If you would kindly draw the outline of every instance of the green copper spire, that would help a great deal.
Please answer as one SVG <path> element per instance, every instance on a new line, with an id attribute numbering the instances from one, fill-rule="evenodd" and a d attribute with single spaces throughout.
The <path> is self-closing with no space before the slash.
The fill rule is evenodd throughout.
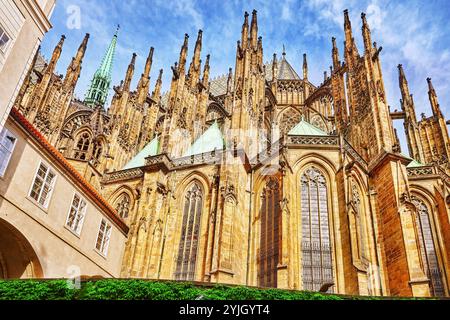
<path id="1" fill-rule="evenodd" d="M 85 98 L 85 104 L 92 106 L 104 106 L 106 102 L 111 83 L 111 76 L 113 63 L 117 41 L 117 37 L 120 26 L 118 26 L 116 32 L 106 53 L 99 68 L 95 73 L 88 91 Z"/>

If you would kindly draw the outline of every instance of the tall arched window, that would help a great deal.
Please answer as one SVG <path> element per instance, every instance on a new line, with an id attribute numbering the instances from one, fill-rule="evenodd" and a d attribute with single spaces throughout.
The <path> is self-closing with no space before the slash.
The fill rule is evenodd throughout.
<path id="1" fill-rule="evenodd" d="M 194 280 L 197 255 L 200 229 L 200 225 L 203 203 L 203 194 L 201 186 L 198 182 L 194 182 L 188 189 L 184 199 L 182 229 L 178 252 L 177 262 L 176 266 L 175 279 L 180 280 Z"/>
<path id="2" fill-rule="evenodd" d="M 82 160 L 86 160 L 90 142 L 90 138 L 89 134 L 85 131 L 79 138 L 77 142 L 74 154 L 74 158 Z"/>
<path id="3" fill-rule="evenodd" d="M 423 266 L 425 273 L 430 280 L 430 288 L 433 296 L 444 296 L 444 289 L 442 281 L 442 277 L 438 261 L 436 250 L 434 243 L 434 238 L 431 226 L 428 207 L 426 205 L 423 201 L 415 196 L 412 196 L 412 203 L 416 206 L 417 210 L 415 214 L 415 224 L 419 242 L 419 247 Z"/>
<path id="4" fill-rule="evenodd" d="M 260 242 L 259 257 L 259 267 L 258 278 L 259 286 L 264 287 L 277 287 L 277 269 L 279 254 L 279 239 L 280 199 L 280 187 L 277 179 L 270 179 L 263 190 L 261 196 L 260 220 L 261 220 Z"/>
<path id="5" fill-rule="evenodd" d="M 302 278 L 304 290 L 318 291 L 325 283 L 334 283 L 333 276 L 332 245 L 331 247 L 329 221 L 327 185 L 324 175 L 315 167 L 309 167 L 301 177 L 301 208 L 302 230 L 302 241 L 301 245 L 302 251 Z"/>
<path id="6" fill-rule="evenodd" d="M 125 219 L 128 217 L 130 208 L 130 203 L 131 201 L 129 195 L 125 193 L 123 193 L 119 198 L 119 202 L 117 202 L 116 209 L 117 212 L 121 218 Z"/>
<path id="7" fill-rule="evenodd" d="M 356 233 L 358 258 L 362 260 L 367 259 L 366 245 L 365 240 L 366 235 L 365 234 L 365 225 L 364 212 L 365 212 L 359 187 L 357 185 L 353 180 L 351 185 L 352 191 L 352 203 L 354 207 L 355 211 L 355 231 Z"/>

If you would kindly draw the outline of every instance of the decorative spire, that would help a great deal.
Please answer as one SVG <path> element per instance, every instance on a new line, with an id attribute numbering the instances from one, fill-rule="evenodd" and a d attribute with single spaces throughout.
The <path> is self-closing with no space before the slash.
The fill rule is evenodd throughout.
<path id="1" fill-rule="evenodd" d="M 402 64 L 398 64 L 399 76 L 399 85 L 401 93 L 402 98 L 401 100 L 401 104 L 402 108 L 405 113 L 407 122 L 408 121 L 412 121 L 413 123 L 417 123 L 414 104 L 412 97 L 409 90 L 408 84 L 403 68 Z"/>
<path id="2" fill-rule="evenodd" d="M 57 63 L 60 57 L 62 50 L 63 45 L 66 38 L 65 35 L 62 35 L 56 47 L 55 47 L 50 61 L 46 68 L 45 72 L 53 74 Z"/>
<path id="3" fill-rule="evenodd" d="M 283 43 L 282 54 L 282 59 L 285 59 L 286 53 L 285 46 Z"/>
<path id="4" fill-rule="evenodd" d="M 403 68 L 402 64 L 400 64 L 398 65 L 399 75 L 399 85 L 401 92 L 403 102 L 404 101 L 408 100 L 410 98 L 410 94 L 408 84 Z"/>
<path id="5" fill-rule="evenodd" d="M 334 37 L 332 37 L 332 54 L 333 66 L 334 70 L 338 70 L 340 67 L 339 52 L 336 43 L 336 38 Z"/>
<path id="6" fill-rule="evenodd" d="M 257 15 L 257 11 L 255 10 L 253 10 L 252 15 L 251 27 L 250 34 L 250 40 L 252 48 L 257 48 L 258 34 Z"/>
<path id="7" fill-rule="evenodd" d="M 362 25 L 362 32 L 364 43 L 365 51 L 367 52 L 371 52 L 372 49 L 371 34 L 369 26 L 367 22 L 366 15 L 365 13 L 361 13 Z"/>
<path id="8" fill-rule="evenodd" d="M 278 72 L 278 64 L 277 57 L 276 53 L 273 54 L 272 71 L 272 81 L 273 81 L 277 80 Z M 283 54 L 284 52 L 284 44 L 283 46 Z"/>
<path id="9" fill-rule="evenodd" d="M 207 88 L 209 83 L 210 67 L 210 56 L 209 53 L 206 57 L 206 60 L 204 68 L 203 73 L 202 83 L 204 88 Z"/>
<path id="10" fill-rule="evenodd" d="M 129 91 L 130 90 L 130 86 L 134 72 L 135 68 L 135 63 L 137 54 L 135 53 L 133 53 L 131 62 L 130 63 L 128 67 L 125 79 L 123 84 L 122 91 L 123 92 Z"/>
<path id="11" fill-rule="evenodd" d="M 305 52 L 303 55 L 303 76 L 304 80 L 308 80 L 308 71 L 307 56 Z"/>
<path id="12" fill-rule="evenodd" d="M 152 93 L 152 99 L 156 101 L 159 100 L 159 99 L 161 92 L 162 81 L 163 69 L 160 69 L 159 71 L 159 75 L 157 80 L 156 83 L 154 91 Z"/>
<path id="13" fill-rule="evenodd" d="M 155 48 L 151 47 L 147 58 L 144 70 L 144 73 L 142 74 L 138 84 L 137 90 L 138 94 L 138 98 L 137 102 L 142 105 L 145 101 L 148 95 L 150 84 L 150 74 L 153 58 L 154 49 Z"/>
<path id="14" fill-rule="evenodd" d="M 189 36 L 186 32 L 184 39 L 184 42 L 180 52 L 180 54 L 178 66 L 178 73 L 179 77 L 183 72 L 184 75 L 186 62 L 187 57 L 188 43 Z"/>
<path id="15" fill-rule="evenodd" d="M 83 60 L 86 50 L 88 42 L 90 36 L 87 32 L 78 50 L 76 55 L 72 59 L 67 71 L 64 81 L 64 87 L 74 89 L 79 78 L 81 71 L 82 60 Z"/>
<path id="16" fill-rule="evenodd" d="M 352 32 L 352 28 L 351 23 L 349 18 L 348 9 L 344 10 L 344 19 L 345 41 L 345 55 L 346 63 L 350 66 L 353 62 L 354 58 L 358 56 L 359 55 L 354 39 Z"/>
<path id="17" fill-rule="evenodd" d="M 229 70 L 227 82 L 227 94 L 231 93 L 232 89 L 232 78 L 233 74 L 232 72 L 232 68 L 229 68 Z"/>
<path id="18" fill-rule="evenodd" d="M 348 12 L 348 9 L 345 9 L 344 12 L 344 22 L 345 38 L 348 45 L 351 45 L 351 41 L 353 38 L 352 31 L 352 27 Z"/>
<path id="19" fill-rule="evenodd" d="M 120 27 L 118 24 L 116 31 L 106 52 L 103 58 L 102 62 L 100 66 L 95 73 L 91 82 L 91 84 L 86 94 L 84 102 L 90 106 L 104 106 L 106 102 L 111 84 L 112 72 L 113 64 L 117 42 L 118 34 Z"/>
<path id="20" fill-rule="evenodd" d="M 191 64 L 190 65 L 188 73 L 188 77 L 191 87 L 192 87 L 196 86 L 199 80 L 200 76 L 201 55 L 202 41 L 202 35 L 203 31 L 201 29 L 198 31 L 198 35 L 197 40 L 195 46 L 194 53 Z"/>
<path id="21" fill-rule="evenodd" d="M 245 11 L 244 16 L 244 22 L 242 27 L 241 40 L 242 49 L 244 50 L 247 48 L 248 40 L 248 29 L 249 31 L 248 17 L 249 15 L 247 11 Z"/>

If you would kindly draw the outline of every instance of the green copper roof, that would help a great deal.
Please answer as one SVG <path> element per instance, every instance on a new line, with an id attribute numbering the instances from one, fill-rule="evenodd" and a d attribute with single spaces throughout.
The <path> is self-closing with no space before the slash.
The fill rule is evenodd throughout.
<path id="1" fill-rule="evenodd" d="M 413 161 L 408 164 L 407 167 L 408 168 L 420 167 L 424 166 L 423 164 L 414 159 L 413 160 Z"/>
<path id="2" fill-rule="evenodd" d="M 159 139 L 160 138 L 156 137 L 150 142 L 122 169 L 125 170 L 144 166 L 145 164 L 145 158 L 158 155 L 159 151 Z"/>
<path id="3" fill-rule="evenodd" d="M 115 53 L 117 42 L 118 28 L 117 30 L 103 59 L 100 68 L 96 71 L 98 72 L 95 73 L 104 78 L 111 79 L 112 69 Z"/>
<path id="4" fill-rule="evenodd" d="M 410 156 L 403 153 L 401 153 L 401 155 L 411 160 L 412 160 L 407 166 L 407 168 L 410 168 L 421 167 L 425 165 L 416 160 L 410 157 Z"/>
<path id="5" fill-rule="evenodd" d="M 210 152 L 216 150 L 224 150 L 224 140 L 221 132 L 217 122 L 214 122 L 194 143 L 187 151 L 182 157 L 188 156 Z"/>
<path id="6" fill-rule="evenodd" d="M 294 127 L 294 128 L 289 131 L 288 135 L 294 135 L 315 136 L 325 136 L 328 134 L 327 133 L 320 129 L 309 123 L 303 119 Z"/>
<path id="7" fill-rule="evenodd" d="M 118 27 L 116 32 L 104 57 L 100 66 L 95 73 L 90 86 L 86 95 L 85 102 L 86 104 L 91 106 L 98 105 L 104 106 L 107 98 L 111 83 L 112 72 L 113 64 L 117 42 L 117 38 L 119 27 Z"/>

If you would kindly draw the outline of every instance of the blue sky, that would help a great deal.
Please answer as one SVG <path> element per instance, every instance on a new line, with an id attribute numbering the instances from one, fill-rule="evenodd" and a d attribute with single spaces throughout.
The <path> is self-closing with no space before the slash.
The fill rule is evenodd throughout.
<path id="1" fill-rule="evenodd" d="M 202 56 L 204 61 L 206 54 L 211 53 L 211 76 L 215 77 L 226 73 L 229 67 L 234 67 L 235 60 L 236 42 L 240 37 L 244 11 L 258 10 L 259 33 L 263 38 L 265 61 L 269 61 L 274 53 L 281 54 L 283 43 L 286 47 L 287 59 L 301 75 L 302 53 L 308 53 L 309 80 L 318 86 L 323 79 L 323 73 L 331 64 L 331 37 L 335 35 L 343 60 L 343 9 L 349 9 L 355 38 L 362 53 L 362 44 L 360 12 L 366 12 L 369 24 L 372 30 L 372 39 L 383 47 L 381 60 L 388 100 L 393 109 L 400 109 L 397 65 L 402 62 L 416 105 L 418 119 L 423 111 L 427 116 L 432 114 L 428 100 L 426 78 L 431 77 L 439 98 L 440 106 L 448 120 L 450 116 L 450 80 L 450 21 L 447 16 L 450 11 L 450 0 L 410 0 L 400 1 L 378 0 L 284 0 L 276 1 L 200 0 L 130 0 L 126 1 L 112 0 L 57 0 L 57 5 L 52 17 L 53 28 L 46 36 L 42 44 L 42 53 L 48 58 L 62 33 L 67 37 L 57 69 L 59 73 L 64 73 L 72 57 L 75 53 L 85 33 L 89 32 L 91 36 L 76 93 L 78 97 L 83 98 L 93 74 L 99 65 L 117 25 L 121 24 L 113 74 L 113 85 L 118 85 L 123 78 L 133 51 L 138 55 L 133 85 L 136 85 L 143 68 L 150 45 L 155 48 L 151 82 L 152 90 L 160 68 L 164 69 L 163 90 L 170 86 L 170 66 L 177 61 L 185 32 L 190 35 L 189 48 L 190 60 L 199 28 L 204 30 Z M 395 123 L 401 136 L 403 152 L 407 152 L 401 121 Z M 72 14 L 80 11 L 79 20 Z"/>

